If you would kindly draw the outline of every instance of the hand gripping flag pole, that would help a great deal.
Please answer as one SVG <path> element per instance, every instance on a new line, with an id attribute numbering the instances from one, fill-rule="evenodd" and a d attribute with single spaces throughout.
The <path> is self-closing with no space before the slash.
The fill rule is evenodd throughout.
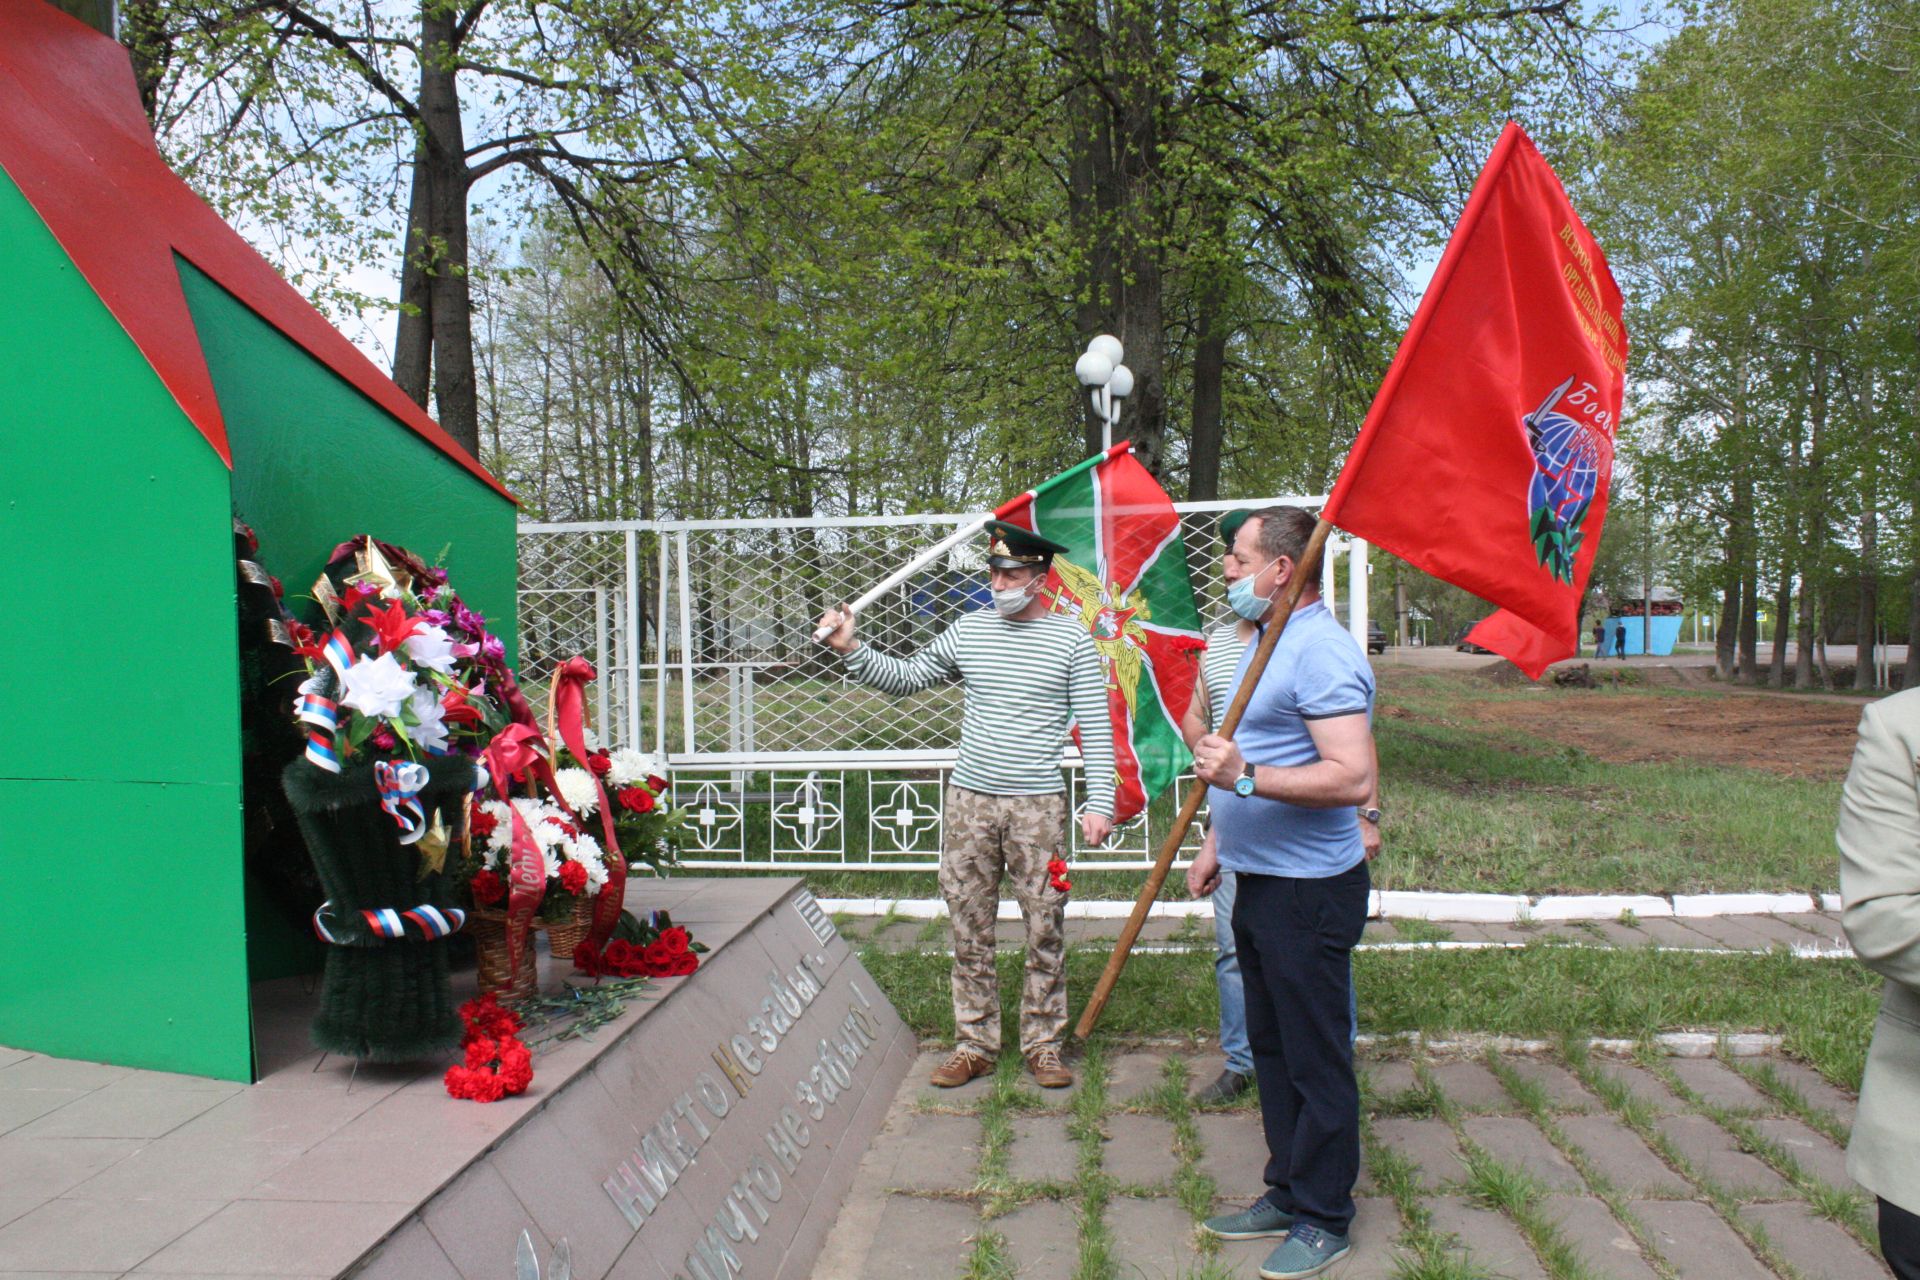
<path id="1" fill-rule="evenodd" d="M 1094 1029 L 1185 838 L 1210 788 L 1197 779 L 1161 847 L 1154 865 L 1119 936 L 1103 972 L 1074 1029 L 1075 1038 L 1085 1039 Z M 1317 581 L 1324 547 L 1333 527 L 1324 517 L 1317 523 L 1293 571 L 1286 592 L 1278 602 L 1217 732 L 1221 737 L 1231 740 L 1279 639 L 1306 586 Z"/>

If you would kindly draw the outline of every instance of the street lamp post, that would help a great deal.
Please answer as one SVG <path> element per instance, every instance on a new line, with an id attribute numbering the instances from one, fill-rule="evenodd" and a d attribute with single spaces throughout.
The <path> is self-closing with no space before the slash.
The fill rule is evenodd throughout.
<path id="1" fill-rule="evenodd" d="M 1124 350 L 1120 341 L 1111 335 L 1101 334 L 1093 338 L 1075 364 L 1074 371 L 1080 383 L 1088 389 L 1093 410 L 1102 422 L 1102 450 L 1111 449 L 1113 432 L 1119 421 L 1122 403 L 1134 388 L 1134 375 L 1122 362 Z"/>

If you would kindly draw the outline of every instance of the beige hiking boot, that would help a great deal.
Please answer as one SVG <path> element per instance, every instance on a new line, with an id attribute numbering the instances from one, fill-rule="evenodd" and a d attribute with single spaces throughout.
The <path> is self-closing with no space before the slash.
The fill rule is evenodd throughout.
<path id="1" fill-rule="evenodd" d="M 934 1070 L 929 1082 L 936 1087 L 951 1088 L 963 1085 L 975 1078 L 993 1073 L 995 1066 L 993 1061 L 972 1048 L 962 1046 L 956 1048 L 944 1062 Z"/>
<path id="2" fill-rule="evenodd" d="M 1073 1077 L 1063 1064 L 1059 1048 L 1048 1044 L 1027 1054 L 1027 1068 L 1041 1088 L 1067 1088 L 1073 1083 Z"/>

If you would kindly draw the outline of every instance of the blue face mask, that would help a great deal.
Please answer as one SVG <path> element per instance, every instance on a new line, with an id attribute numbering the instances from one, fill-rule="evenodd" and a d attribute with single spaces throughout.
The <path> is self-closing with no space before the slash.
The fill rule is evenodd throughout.
<path id="1" fill-rule="evenodd" d="M 1240 617 L 1251 622 L 1260 622 L 1266 615 L 1272 604 L 1272 597 L 1263 597 L 1255 594 L 1253 587 L 1255 579 L 1274 562 L 1270 561 L 1268 566 L 1264 566 L 1253 574 L 1241 578 L 1230 584 L 1226 599 L 1231 610 Z"/>

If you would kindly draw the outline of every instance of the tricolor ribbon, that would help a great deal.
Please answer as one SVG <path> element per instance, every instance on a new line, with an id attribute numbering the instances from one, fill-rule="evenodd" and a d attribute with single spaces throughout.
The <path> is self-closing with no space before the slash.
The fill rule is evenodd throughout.
<path id="1" fill-rule="evenodd" d="M 401 830 L 400 843 L 404 845 L 415 843 L 424 835 L 427 827 L 425 813 L 418 799 L 430 776 L 425 766 L 411 762 L 393 763 L 379 760 L 375 765 L 375 779 L 382 809 L 392 816 Z"/>
<path id="2" fill-rule="evenodd" d="M 314 912 L 313 921 L 314 932 L 321 940 L 333 945 L 370 945 L 375 942 L 407 939 L 430 940 L 446 937 L 463 928 L 467 912 L 458 908 L 444 908 L 424 903 L 408 909 L 378 908 L 364 910 L 359 913 L 366 927 L 365 935 L 344 927 L 329 926 L 328 919 L 334 906 L 329 899 Z"/>
<path id="3" fill-rule="evenodd" d="M 315 676 L 303 683 L 295 707 L 297 721 L 309 724 L 305 757 L 312 765 L 337 775 L 341 769 L 334 745 L 338 724 L 338 703 L 318 692 L 322 678 Z"/>
<path id="4" fill-rule="evenodd" d="M 617 842 L 611 804 L 598 775 L 586 769 L 595 786 L 603 825 L 606 880 L 596 896 L 592 923 L 586 940 L 596 953 L 608 942 L 618 922 L 623 905 L 627 864 Z M 550 703 L 550 723 L 558 737 L 583 767 L 589 762 L 584 733 L 584 685 L 597 677 L 594 668 L 584 657 L 576 656 L 559 665 L 555 672 Z"/>
<path id="5" fill-rule="evenodd" d="M 339 629 L 334 629 L 323 646 L 323 655 L 338 677 L 343 679 L 348 668 L 355 664 L 356 658 L 351 645 Z"/>

